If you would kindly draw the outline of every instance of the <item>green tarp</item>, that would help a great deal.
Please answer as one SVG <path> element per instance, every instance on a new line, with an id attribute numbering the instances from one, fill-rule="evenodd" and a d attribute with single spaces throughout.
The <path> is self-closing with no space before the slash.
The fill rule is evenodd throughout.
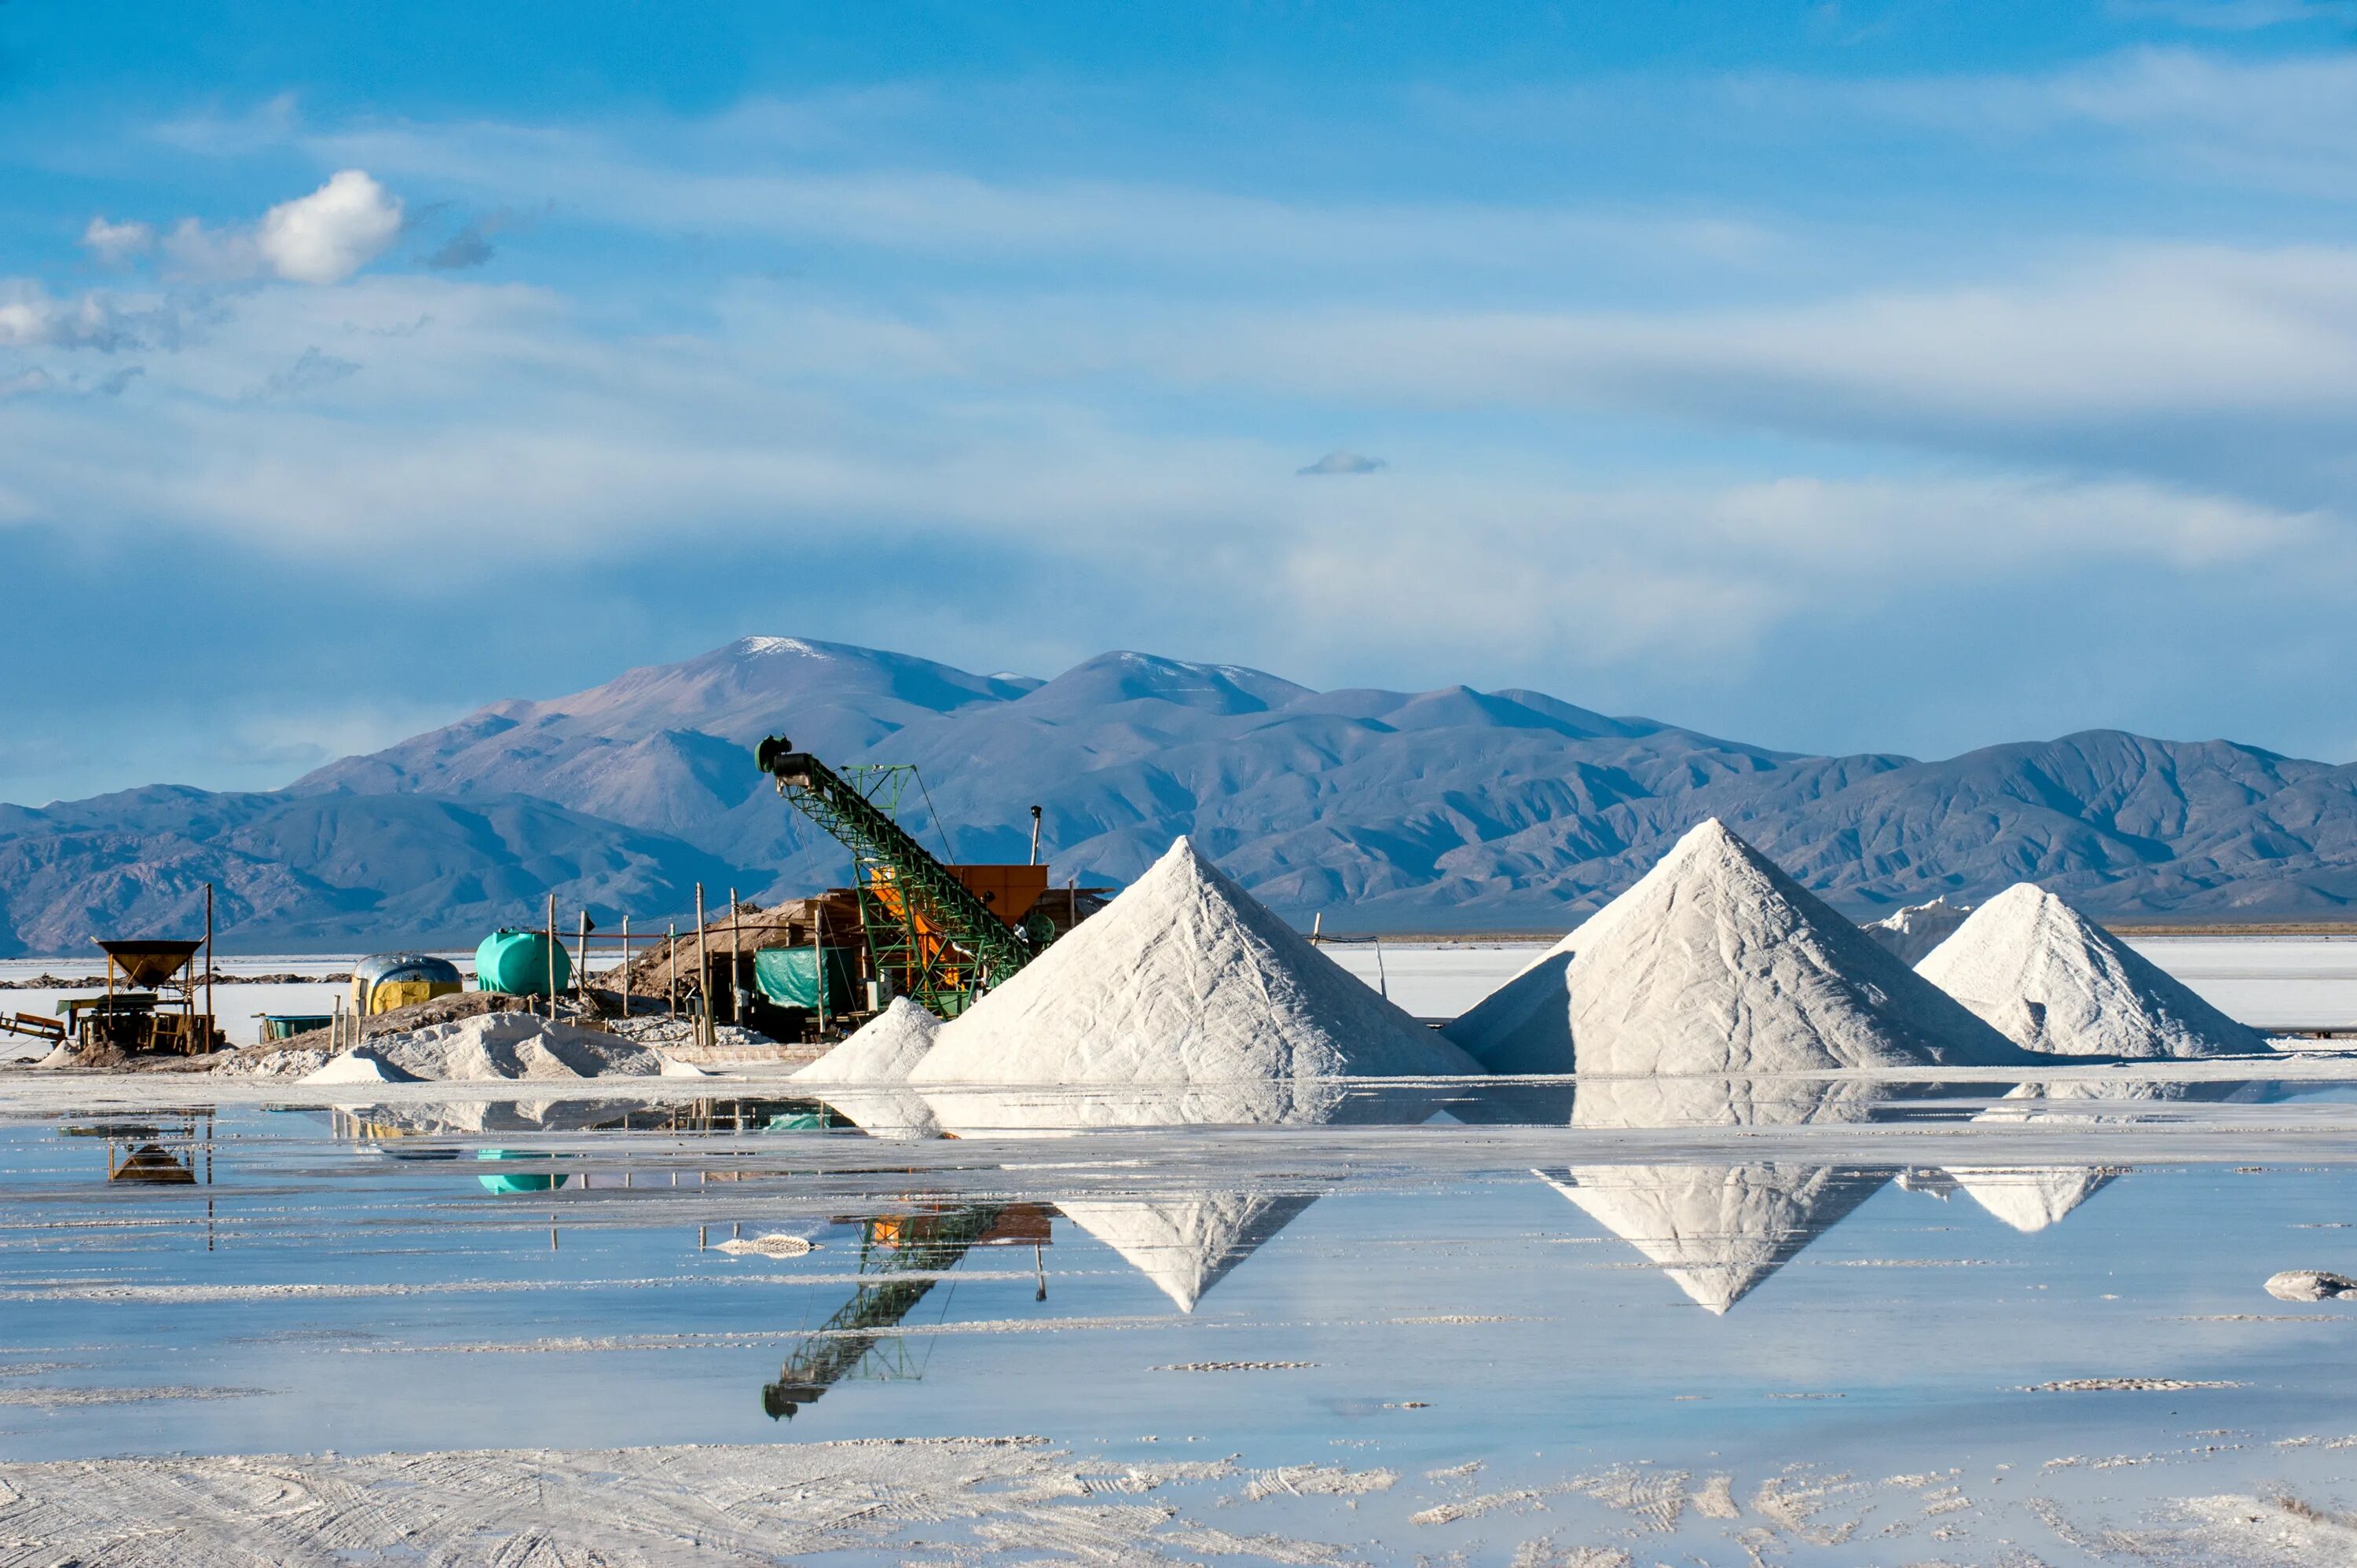
<path id="1" fill-rule="evenodd" d="M 823 1005 L 829 1012 L 850 1011 L 852 1006 L 852 955 L 849 949 L 799 947 L 759 950 L 754 956 L 755 981 L 761 993 L 772 1003 L 784 1007 L 816 1009 Z M 819 995 L 823 952 L 824 996 Z"/>

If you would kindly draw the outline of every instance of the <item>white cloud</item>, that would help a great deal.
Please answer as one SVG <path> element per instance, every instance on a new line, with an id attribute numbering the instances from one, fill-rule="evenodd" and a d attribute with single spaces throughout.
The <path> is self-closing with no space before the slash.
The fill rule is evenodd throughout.
<path id="1" fill-rule="evenodd" d="M 152 226 L 140 221 L 112 222 L 102 215 L 94 215 L 85 228 L 81 243 L 103 263 L 116 266 L 153 249 L 156 243 L 156 235 Z"/>
<path id="2" fill-rule="evenodd" d="M 427 124 L 315 134 L 301 144 L 324 157 L 355 162 L 503 202 L 556 200 L 569 214 L 640 231 L 816 240 L 960 259 L 1082 254 L 1168 266 L 1243 271 L 1275 263 L 1358 270 L 1439 263 L 1482 270 L 1643 258 L 1712 267 L 1750 265 L 1780 246 L 1780 235 L 1748 216 L 1633 206 L 1512 206 L 1447 201 L 1314 203 L 1176 185 L 1063 179 L 1000 179 L 923 167 L 774 171 L 784 159 L 748 144 L 743 113 L 714 121 L 665 125 L 644 136 L 611 137 L 573 130 L 496 124 Z M 641 146 L 652 143 L 673 156 L 661 162 Z"/>
<path id="3" fill-rule="evenodd" d="M 347 168 L 333 175 L 317 192 L 270 209 L 261 225 L 256 242 L 263 258 L 279 276 L 293 281 L 324 285 L 341 282 L 390 247 L 402 230 L 403 204 L 363 170 Z"/>
<path id="4" fill-rule="evenodd" d="M 1770 462 L 1749 478 L 1652 485 L 1584 480 L 1572 467 L 1426 450 L 1379 485 L 1298 485 L 1284 445 L 1272 439 L 1128 428 L 1098 410 L 1089 386 L 978 398 L 967 385 L 890 387 L 847 403 L 802 378 L 791 329 L 611 342 L 585 333 L 537 290 L 391 277 L 338 292 L 272 291 L 239 297 L 199 349 L 153 365 L 136 407 L 33 399 L 0 435 L 0 465 L 35 518 L 106 531 L 167 525 L 296 560 L 397 548 L 498 559 L 627 563 L 657 541 L 742 540 L 753 522 L 779 550 L 865 528 L 909 546 L 1045 559 L 1101 582 L 1154 582 L 1158 596 L 1298 639 L 1298 655 L 1321 666 L 1414 644 L 1439 662 L 1463 658 L 1700 664 L 1745 653 L 1778 629 L 1875 605 L 2108 572 L 2212 573 L 2298 562 L 2330 578 L 2337 558 L 2319 518 L 2184 487 L 2046 472 L 1837 474 Z M 333 417 L 297 400 L 238 403 L 240 392 L 341 351 L 365 355 L 369 371 L 339 383 Z M 424 317 L 436 325 L 403 337 L 381 329 Z"/>
<path id="5" fill-rule="evenodd" d="M 167 316 L 150 302 L 127 308 L 113 295 L 94 291 L 71 300 L 54 298 L 38 285 L 24 280 L 0 280 L 0 349 L 88 349 L 104 352 L 138 346 L 168 326 Z"/>
<path id="6" fill-rule="evenodd" d="M 272 207 L 256 227 L 208 228 L 194 218 L 180 220 L 163 240 L 162 248 L 183 277 L 204 282 L 229 282 L 266 274 L 294 282 L 320 285 L 342 283 L 391 247 L 403 229 L 403 202 L 363 170 L 345 168 L 311 194 Z"/>

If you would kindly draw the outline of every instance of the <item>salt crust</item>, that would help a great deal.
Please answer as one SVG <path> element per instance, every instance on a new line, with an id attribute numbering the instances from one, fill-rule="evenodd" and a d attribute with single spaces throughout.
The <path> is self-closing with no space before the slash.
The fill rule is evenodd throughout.
<path id="1" fill-rule="evenodd" d="M 2222 1013 L 2060 898 L 2029 883 L 2018 884 L 1980 908 L 1919 966 L 1918 972 L 2027 1050 L 2046 1054 L 2139 1059 L 2269 1053 L 2264 1038 Z"/>
<path id="2" fill-rule="evenodd" d="M 909 1075 L 911 1085 L 1260 1085 L 1356 1076 L 1450 1075 L 1480 1070 L 1463 1054 L 1372 991 L 1209 863 L 1182 837 L 1135 884 L 942 1031 L 934 1047 Z"/>
<path id="3" fill-rule="evenodd" d="M 1904 908 L 1878 921 L 1867 923 L 1860 929 L 1910 968 L 1919 965 L 1937 946 L 1958 929 L 1972 913 L 1971 906 L 1950 903 L 1944 897 L 1927 903 Z"/>
<path id="4" fill-rule="evenodd" d="M 1448 1027 L 1450 1036 L 1491 1072 L 1625 1075 L 1776 1073 L 1936 1065 L 1986 1066 L 2018 1064 L 2020 1052 L 1713 818 L 1692 829 L 1649 873 L 1512 982 Z"/>

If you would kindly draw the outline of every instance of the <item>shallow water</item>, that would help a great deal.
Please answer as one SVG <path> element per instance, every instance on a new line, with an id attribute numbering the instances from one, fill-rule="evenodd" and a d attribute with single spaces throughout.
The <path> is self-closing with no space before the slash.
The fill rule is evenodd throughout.
<path id="1" fill-rule="evenodd" d="M 2357 1092 L 2313 1062 L 2306 1079 L 2109 1082 L 2092 1096 L 2025 1101 L 2001 1082 L 1701 1081 L 1635 1094 L 1603 1085 L 1363 1085 L 1294 1126 L 1154 1128 L 899 1143 L 817 1129 L 780 1085 L 712 1086 L 698 1099 L 430 1102 L 418 1091 L 351 1111 L 187 1098 L 0 1121 L 0 1458 L 788 1444 L 854 1438 L 1036 1435 L 1103 1477 L 1080 1490 L 1146 1497 L 1118 1554 L 1228 1561 L 1705 1562 L 2346 1562 L 2337 1511 L 2357 1505 L 2357 1304 L 2277 1302 L 2262 1283 L 2285 1268 L 2357 1269 Z M 904 1561 L 921 1539 L 964 1562 L 1019 1544 L 883 1504 L 845 1557 Z M 803 1256 L 722 1251 L 719 1242 L 779 1233 L 814 1243 Z M 1074 1096 L 1064 1120 L 1101 1124 L 1108 1108 Z"/>

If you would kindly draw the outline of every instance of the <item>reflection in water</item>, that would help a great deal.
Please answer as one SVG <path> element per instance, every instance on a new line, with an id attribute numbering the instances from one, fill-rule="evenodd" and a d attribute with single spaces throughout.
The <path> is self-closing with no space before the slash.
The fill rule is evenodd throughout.
<path id="1" fill-rule="evenodd" d="M 1722 1314 L 1885 1184 L 1891 1173 L 1764 1163 L 1743 1166 L 1670 1165 L 1573 1167 L 1558 1175 L 1538 1174 L 1595 1219 L 1658 1263 L 1690 1298 L 1713 1314 Z"/>
<path id="2" fill-rule="evenodd" d="M 2220 1102 L 2265 1099 L 2265 1085 L 2225 1083 L 2176 1083 L 2119 1079 L 2068 1079 L 2016 1085 L 2001 1101 L 1973 1118 L 1979 1122 L 2095 1124 L 2139 1120 L 2136 1106 L 2167 1102 Z M 2012 1229 L 2027 1233 L 2040 1231 L 2063 1219 L 2121 1173 L 2101 1166 L 2008 1166 L 1950 1165 L 1946 1174 L 1986 1211 Z"/>
<path id="3" fill-rule="evenodd" d="M 1714 1314 L 1723 1314 L 1889 1180 L 1895 1172 L 1771 1162 L 1737 1165 L 1697 1164 L 1578 1165 L 1537 1175 L 1595 1219 L 1657 1263 L 1691 1299 Z M 1894 1095 L 1894 1087 L 1865 1082 L 1745 1079 L 1653 1079 L 1598 1081 L 1581 1086 L 1573 1112 L 1575 1128 L 1614 1129 L 1813 1124 L 1867 1121 Z"/>
<path id="4" fill-rule="evenodd" d="M 1042 1247 L 1049 1241 L 1052 1209 L 1033 1204 L 963 1206 L 874 1217 L 863 1221 L 859 1272 L 869 1276 L 818 1329 L 788 1354 L 778 1379 L 763 1388 L 762 1409 L 774 1419 L 789 1419 L 839 1381 L 853 1376 L 894 1377 L 916 1375 L 905 1359 L 905 1341 L 892 1333 L 973 1246 L 1018 1244 Z"/>
<path id="5" fill-rule="evenodd" d="M 1190 1314 L 1203 1294 L 1318 1199 L 1318 1195 L 1244 1192 L 1210 1193 L 1183 1199 L 1113 1199 L 1061 1202 L 1058 1207 L 1067 1218 L 1113 1250 L 1150 1280 L 1183 1311 Z"/>

